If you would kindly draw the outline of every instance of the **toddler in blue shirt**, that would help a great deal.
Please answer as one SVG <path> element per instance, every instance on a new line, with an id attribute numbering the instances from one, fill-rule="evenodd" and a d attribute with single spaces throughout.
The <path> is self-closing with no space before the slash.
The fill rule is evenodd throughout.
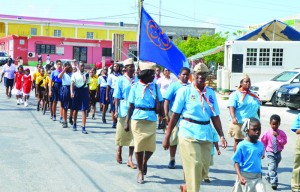
<path id="1" fill-rule="evenodd" d="M 237 149 L 232 158 L 237 175 L 236 182 L 232 191 L 235 192 L 265 192 L 265 188 L 261 178 L 262 178 L 261 160 L 264 154 L 264 146 L 262 142 L 258 141 L 259 137 L 261 133 L 261 125 L 258 119 L 254 118 L 250 118 L 245 121 L 242 127 L 242 131 L 246 136 L 244 140 L 238 144 Z"/>

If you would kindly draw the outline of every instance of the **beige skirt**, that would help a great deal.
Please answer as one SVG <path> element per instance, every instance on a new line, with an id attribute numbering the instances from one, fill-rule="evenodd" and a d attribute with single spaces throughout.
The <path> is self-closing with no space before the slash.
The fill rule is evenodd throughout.
<path id="1" fill-rule="evenodd" d="M 241 130 L 242 124 L 234 124 L 231 122 L 230 122 L 228 131 L 228 135 L 229 137 L 233 137 L 235 139 L 244 139 L 244 135 L 243 135 Z"/>
<path id="2" fill-rule="evenodd" d="M 156 127 L 157 123 L 152 121 L 144 120 L 131 120 L 131 127 L 134 140 L 134 148 L 135 152 L 140 152 L 145 151 L 154 152 L 156 148 Z"/>
<path id="3" fill-rule="evenodd" d="M 132 131 L 130 128 L 128 133 L 124 130 L 125 126 L 125 123 L 126 117 L 119 117 L 118 120 L 116 130 L 116 138 L 115 142 L 117 146 L 134 146 Z"/>

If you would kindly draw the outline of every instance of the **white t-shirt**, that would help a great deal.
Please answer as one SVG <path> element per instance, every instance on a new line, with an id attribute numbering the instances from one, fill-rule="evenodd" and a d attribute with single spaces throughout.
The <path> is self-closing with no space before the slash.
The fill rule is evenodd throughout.
<path id="1" fill-rule="evenodd" d="M 160 78 L 159 78 L 156 83 L 160 89 L 162 95 L 164 98 L 166 91 L 167 93 L 167 90 L 171 84 L 177 81 L 175 78 L 169 77 L 171 78 L 167 78 L 164 76 Z"/>
<path id="2" fill-rule="evenodd" d="M 47 56 L 46 59 L 46 64 L 50 64 L 50 56 Z"/>

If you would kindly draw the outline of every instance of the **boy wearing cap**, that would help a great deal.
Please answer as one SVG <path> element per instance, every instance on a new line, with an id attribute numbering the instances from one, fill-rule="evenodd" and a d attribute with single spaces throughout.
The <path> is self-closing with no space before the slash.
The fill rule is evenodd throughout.
<path id="1" fill-rule="evenodd" d="M 129 156 L 127 164 L 127 166 L 133 168 L 131 169 L 136 169 L 136 166 L 133 164 L 132 159 L 134 148 L 133 138 L 131 130 L 130 129 L 127 133 L 124 128 L 125 126 L 125 120 L 127 115 L 129 103 L 128 102 L 128 97 L 130 90 L 134 83 L 136 83 L 134 75 L 135 71 L 135 68 L 132 57 L 124 61 L 123 64 L 126 71 L 123 76 L 120 76 L 116 85 L 113 96 L 115 99 L 115 117 L 118 118 L 116 130 L 116 144 L 118 147 L 116 157 L 117 162 L 121 164 L 122 162 L 122 146 L 129 146 Z"/>

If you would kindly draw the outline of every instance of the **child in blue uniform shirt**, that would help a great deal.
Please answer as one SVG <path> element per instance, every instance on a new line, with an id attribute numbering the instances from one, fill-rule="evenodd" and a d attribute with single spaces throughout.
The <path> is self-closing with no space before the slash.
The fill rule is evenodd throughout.
<path id="1" fill-rule="evenodd" d="M 294 192 L 299 192 L 300 190 L 300 114 L 299 112 L 294 122 L 292 129 L 292 131 L 296 133 L 298 138 L 297 138 L 295 146 L 295 153 L 293 169 L 292 176 L 291 184 L 292 190 Z"/>
<path id="2" fill-rule="evenodd" d="M 236 182 L 232 191 L 235 192 L 265 192 L 265 188 L 261 178 L 262 178 L 262 167 L 261 160 L 264 155 L 264 146 L 262 142 L 258 141 L 259 137 L 261 133 L 261 125 L 258 119 L 254 118 L 250 118 L 245 121 L 242 127 L 242 131 L 246 136 L 246 138 L 238 144 L 237 149 L 232 158 L 237 175 Z"/>

